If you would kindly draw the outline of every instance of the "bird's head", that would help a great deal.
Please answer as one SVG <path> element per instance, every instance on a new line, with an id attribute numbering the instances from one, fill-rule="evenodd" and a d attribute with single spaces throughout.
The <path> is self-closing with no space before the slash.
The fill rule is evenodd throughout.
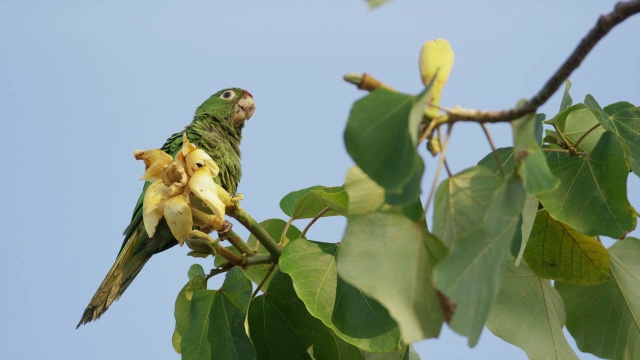
<path id="1" fill-rule="evenodd" d="M 239 88 L 229 88 L 217 92 L 204 102 L 196 111 L 196 116 L 203 115 L 209 115 L 213 116 L 221 121 L 227 121 L 233 124 L 234 127 L 239 128 L 243 126 L 245 121 L 249 119 L 253 114 L 255 110 L 255 103 L 253 97 L 250 92 Z"/>

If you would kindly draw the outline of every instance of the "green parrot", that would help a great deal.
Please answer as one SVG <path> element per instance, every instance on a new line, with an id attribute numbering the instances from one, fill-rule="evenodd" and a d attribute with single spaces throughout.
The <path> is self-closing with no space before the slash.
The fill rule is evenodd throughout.
<path id="1" fill-rule="evenodd" d="M 215 93 L 197 108 L 192 122 L 183 131 L 170 136 L 161 149 L 174 158 L 183 145 L 183 134 L 186 134 L 188 140 L 209 154 L 219 167 L 219 174 L 214 180 L 232 195 L 235 195 L 241 175 L 240 152 L 239 146 L 245 121 L 253 115 L 255 108 L 253 97 L 248 91 L 237 88 L 229 88 Z M 111 304 L 121 296 L 151 256 L 175 246 L 177 242 L 164 219 L 160 221 L 152 238 L 148 236 L 143 223 L 143 200 L 147 189 L 151 183 L 146 182 L 134 210 L 131 222 L 124 231 L 125 239 L 116 260 L 85 310 L 77 327 L 97 319 L 108 309 Z"/>

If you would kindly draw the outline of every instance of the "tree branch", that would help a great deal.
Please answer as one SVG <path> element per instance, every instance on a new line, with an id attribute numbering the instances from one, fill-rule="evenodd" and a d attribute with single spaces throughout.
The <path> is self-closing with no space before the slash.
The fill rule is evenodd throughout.
<path id="1" fill-rule="evenodd" d="M 254 265 L 275 263 L 271 255 L 257 255 L 252 257 L 246 258 L 241 268 L 246 268 Z M 229 262 L 225 262 L 225 263 L 211 270 L 209 274 L 204 278 L 208 279 L 218 274 L 226 272 L 235 266 Z"/>
<path id="2" fill-rule="evenodd" d="M 534 112 L 549 99 L 580 64 L 599 41 L 614 27 L 633 15 L 640 12 L 640 0 L 618 2 L 611 13 L 605 15 L 601 15 L 595 25 L 580 42 L 571 54 L 545 84 L 539 92 L 521 106 L 510 109 L 495 111 L 455 108 L 455 109 L 440 107 L 448 116 L 447 120 L 426 128 L 423 138 L 430 137 L 434 129 L 445 123 L 451 124 L 460 121 L 470 121 L 482 123 L 507 122 L 527 114 Z M 347 74 L 344 79 L 355 84 L 361 89 L 370 91 L 380 87 L 392 89 L 367 73 L 362 76 Z"/>
<path id="3" fill-rule="evenodd" d="M 277 243 L 266 231 L 265 229 L 237 204 L 236 205 L 226 207 L 227 214 L 237 220 L 255 236 L 276 261 L 282 252 L 282 248 Z"/>
<path id="4" fill-rule="evenodd" d="M 246 256 L 250 257 L 256 254 L 251 250 L 247 244 L 237 233 L 231 230 L 225 236 L 221 236 L 222 239 L 227 240 L 242 254 L 246 254 Z"/>

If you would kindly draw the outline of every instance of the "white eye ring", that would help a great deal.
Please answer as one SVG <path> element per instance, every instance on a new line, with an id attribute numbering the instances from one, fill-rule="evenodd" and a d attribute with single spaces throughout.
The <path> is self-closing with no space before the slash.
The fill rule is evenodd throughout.
<path id="1" fill-rule="evenodd" d="M 235 99 L 236 94 L 233 90 L 225 90 L 220 96 L 220 98 L 227 100 L 232 100 L 234 97 Z"/>

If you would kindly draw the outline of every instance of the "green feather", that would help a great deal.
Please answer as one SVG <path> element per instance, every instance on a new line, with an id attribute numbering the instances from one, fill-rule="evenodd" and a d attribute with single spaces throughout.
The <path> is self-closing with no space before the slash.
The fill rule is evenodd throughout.
<path id="1" fill-rule="evenodd" d="M 241 175 L 240 152 L 239 148 L 244 121 L 235 124 L 233 117 L 238 102 L 245 97 L 252 97 L 247 91 L 237 88 L 222 90 L 213 95 L 197 108 L 193 120 L 184 130 L 169 137 L 161 149 L 174 157 L 182 147 L 182 138 L 185 133 L 190 142 L 207 152 L 219 166 L 221 172 L 214 180 L 231 194 L 235 195 Z M 119 298 L 152 255 L 173 247 L 177 243 L 163 218 L 160 222 L 153 237 L 149 238 L 143 223 L 143 199 L 150 182 L 146 182 L 134 210 L 131 222 L 124 231 L 125 239 L 116 260 L 84 312 L 78 326 L 97 319 L 106 311 L 113 301 Z"/>

